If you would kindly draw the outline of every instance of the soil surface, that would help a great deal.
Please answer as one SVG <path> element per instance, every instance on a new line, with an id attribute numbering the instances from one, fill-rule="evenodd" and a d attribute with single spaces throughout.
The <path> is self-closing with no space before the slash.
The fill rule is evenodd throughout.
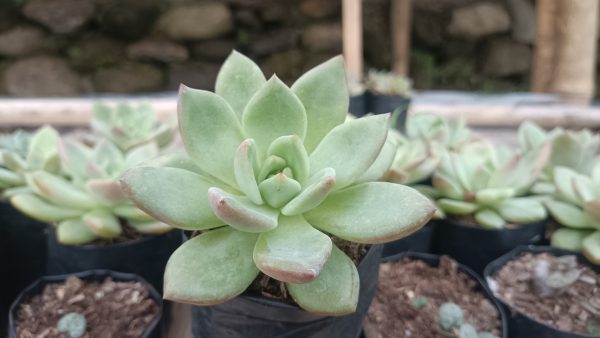
<path id="1" fill-rule="evenodd" d="M 76 277 L 69 277 L 64 283 L 48 284 L 42 294 L 34 296 L 26 303 L 22 304 L 18 312 L 17 327 L 17 337 L 22 338 L 69 338 L 69 334 L 57 332 L 56 324 L 65 313 L 76 312 L 85 316 L 87 323 L 87 328 L 83 338 L 129 338 L 140 337 L 148 326 L 156 317 L 159 313 L 159 306 L 150 298 L 148 290 L 139 282 L 116 282 L 108 278 L 101 283 L 95 282 L 87 282 Z"/>
<path id="2" fill-rule="evenodd" d="M 291 296 L 287 291 L 285 283 L 272 278 L 266 275 L 261 272 L 246 291 L 252 294 L 257 294 L 267 298 L 279 301 L 288 304 L 295 304 L 295 302 Z M 349 242 L 332 236 L 333 243 L 349 257 L 354 262 L 357 267 L 368 251 L 368 246 L 361 244 Z"/>
<path id="3" fill-rule="evenodd" d="M 399 261 L 380 264 L 379 283 L 376 295 L 370 307 L 365 323 L 365 331 L 368 338 L 400 338 L 404 337 L 421 338 L 444 338 L 449 336 L 441 330 L 439 322 L 439 308 L 443 303 L 452 302 L 460 306 L 464 313 L 464 322 L 472 325 L 479 331 L 486 331 L 500 337 L 501 321 L 496 308 L 485 295 L 476 290 L 478 285 L 477 281 L 460 271 L 456 262 L 447 256 L 442 256 L 439 267 L 432 267 L 425 262 L 408 258 L 404 258 Z M 427 301 L 426 305 L 420 308 L 416 308 L 413 303 L 417 297 L 426 297 Z"/>
<path id="4" fill-rule="evenodd" d="M 526 253 L 508 262 L 491 278 L 490 285 L 495 294 L 501 299 L 519 312 L 525 314 L 529 317 L 565 332 L 587 335 L 587 324 L 600 319 L 600 274 L 586 266 L 578 264 L 577 268 L 582 270 L 580 276 L 574 283 L 563 289 L 560 293 L 545 297 L 541 297 L 535 292 L 533 272 L 536 265 L 540 260 L 555 261 L 556 257 L 546 253 L 540 254 Z"/>

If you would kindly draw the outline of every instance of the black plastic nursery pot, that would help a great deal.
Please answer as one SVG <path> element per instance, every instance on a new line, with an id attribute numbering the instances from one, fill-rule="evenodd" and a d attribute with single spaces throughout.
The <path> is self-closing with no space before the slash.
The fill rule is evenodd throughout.
<path id="1" fill-rule="evenodd" d="M 437 222 L 437 220 L 432 220 L 420 229 L 406 237 L 395 241 L 384 244 L 382 259 L 396 255 L 401 253 L 410 251 L 414 252 L 431 253 L 432 249 L 433 236 Z"/>
<path id="2" fill-rule="evenodd" d="M 5 326 L 9 307 L 21 290 L 34 281 L 45 274 L 46 252 L 46 229 L 50 226 L 34 220 L 22 214 L 6 201 L 0 201 L 0 275 L 2 279 L 0 290 L 0 328 Z"/>
<path id="3" fill-rule="evenodd" d="M 367 97 L 365 93 L 362 94 L 353 96 L 350 97 L 349 106 L 349 112 L 355 116 L 358 117 L 364 116 L 367 112 L 368 108 L 367 103 Z"/>
<path id="4" fill-rule="evenodd" d="M 538 244 L 544 239 L 546 220 L 534 223 L 521 225 L 513 228 L 495 229 L 487 229 L 474 225 L 467 225 L 451 219 L 445 219 L 439 221 L 434 233 L 433 246 L 433 252 L 437 254 L 445 254 L 466 265 L 480 274 L 488 263 L 520 245 Z"/>
<path id="5" fill-rule="evenodd" d="M 509 336 L 517 338 L 524 337 L 547 338 L 589 338 L 591 337 L 562 331 L 535 320 L 527 315 L 517 311 L 501 299 L 497 298 L 508 314 L 509 328 Z M 579 253 L 568 250 L 545 246 L 524 245 L 516 248 L 498 258 L 487 265 L 483 274 L 485 279 L 488 281 L 508 262 L 524 253 L 548 253 L 555 256 L 573 255 L 577 256 L 577 259 L 580 264 L 588 266 L 596 271 L 600 271 L 600 266 L 594 265 Z"/>
<path id="6" fill-rule="evenodd" d="M 30 298 L 43 292 L 44 288 L 50 284 L 61 283 L 71 276 L 75 276 L 86 281 L 103 282 L 107 277 L 111 277 L 114 281 L 125 282 L 138 282 L 148 289 L 150 297 L 159 306 L 159 312 L 155 319 L 150 323 L 140 338 L 160 338 L 163 334 L 163 313 L 162 298 L 155 288 L 142 278 L 136 274 L 117 272 L 109 270 L 92 270 L 71 274 L 49 276 L 45 276 L 40 278 L 30 285 L 20 293 L 10 308 L 9 317 L 8 338 L 19 338 L 16 332 L 16 328 L 19 308 L 22 303 L 27 302 Z"/>
<path id="7" fill-rule="evenodd" d="M 501 323 L 501 330 L 502 334 L 500 338 L 539 338 L 536 336 L 514 336 L 509 334 L 509 326 L 506 313 L 501 303 L 497 300 L 480 275 L 464 264 L 458 263 L 459 270 L 467 275 L 477 282 L 476 290 L 482 293 L 493 305 L 496 309 L 499 315 Z M 439 266 L 440 260 L 440 256 L 432 254 L 412 252 L 406 252 L 391 256 L 381 260 L 384 262 L 389 262 L 398 261 L 406 257 L 415 260 L 421 260 L 433 267 Z"/>
<path id="8" fill-rule="evenodd" d="M 159 235 L 147 235 L 134 240 L 107 245 L 97 245 L 93 244 L 83 245 L 64 245 L 58 242 L 54 231 L 49 231 L 48 244 L 47 273 L 51 275 L 59 275 L 95 269 L 106 269 L 137 274 L 144 278 L 158 290 L 162 290 L 164 269 L 171 254 L 183 241 L 183 233 L 179 230 L 173 230 Z"/>
<path id="9" fill-rule="evenodd" d="M 362 323 L 377 287 L 380 256 L 382 251 L 382 245 L 372 245 L 358 267 L 360 279 L 360 289 L 359 300 L 356 312 L 345 316 L 337 317 L 329 317 L 307 312 L 296 306 L 290 305 L 253 295 L 244 294 L 222 304 L 206 307 L 192 306 L 192 324 L 193 336 L 197 338 L 327 338 L 335 337 L 356 338 L 360 336 L 362 329 Z"/>

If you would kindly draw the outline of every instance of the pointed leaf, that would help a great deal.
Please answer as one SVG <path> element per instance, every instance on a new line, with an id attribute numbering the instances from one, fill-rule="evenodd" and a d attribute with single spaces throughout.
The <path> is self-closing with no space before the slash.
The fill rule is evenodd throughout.
<path id="1" fill-rule="evenodd" d="M 328 133 L 310 156 L 311 175 L 325 168 L 333 168 L 336 173 L 335 189 L 339 190 L 355 182 L 374 163 L 382 148 L 387 137 L 387 131 L 389 127 L 389 114 L 365 117 L 341 124 Z"/>
<path id="2" fill-rule="evenodd" d="M 587 236 L 582 243 L 582 253 L 591 263 L 596 265 L 600 265 L 600 231 L 597 231 L 592 234 Z"/>
<path id="3" fill-rule="evenodd" d="M 257 266 L 263 273 L 283 282 L 304 283 L 314 280 L 319 274 L 330 255 L 332 248 L 331 238 L 315 229 L 300 216 L 288 217 L 280 217 L 280 225 L 274 230 L 260 234 L 254 250 L 254 260 Z"/>
<path id="4" fill-rule="evenodd" d="M 243 133 L 237 116 L 224 99 L 213 93 L 181 86 L 179 95 L 178 110 L 181 136 L 189 155 L 201 169 L 235 187 L 235 180 L 233 168 L 233 160 L 236 149 L 244 139 Z"/>
<path id="5" fill-rule="evenodd" d="M 66 139 L 60 139 L 58 143 L 58 150 L 63 170 L 71 176 L 77 179 L 83 179 L 87 177 L 88 173 L 86 167 L 87 161 L 91 155 L 91 149 L 81 143 Z"/>
<path id="6" fill-rule="evenodd" d="M 395 158 L 398 145 L 394 138 L 390 136 L 392 134 L 388 133 L 388 136 L 377 158 L 369 168 L 357 179 L 355 183 L 363 183 L 367 182 L 376 181 L 382 179 L 386 173 L 390 168 Z"/>
<path id="7" fill-rule="evenodd" d="M 81 209 L 89 209 L 98 205 L 98 200 L 94 198 L 88 193 L 61 177 L 53 175 L 49 173 L 40 171 L 31 174 L 31 182 L 38 193 L 44 198 L 59 206 Z"/>
<path id="8" fill-rule="evenodd" d="M 215 215 L 225 223 L 239 230 L 247 232 L 262 232 L 271 230 L 278 226 L 278 211 L 267 206 L 254 204 L 245 197 L 232 195 L 218 188 L 210 188 L 208 191 L 210 205 Z"/>
<path id="9" fill-rule="evenodd" d="M 113 213 L 118 216 L 127 220 L 139 222 L 144 222 L 155 221 L 155 219 L 137 207 L 133 205 L 122 204 L 117 206 L 112 209 Z"/>
<path id="10" fill-rule="evenodd" d="M 477 191 L 475 197 L 475 201 L 480 204 L 491 206 L 495 205 L 511 197 L 515 196 L 515 189 L 508 187 L 502 188 L 492 188 L 484 189 Z"/>
<path id="11" fill-rule="evenodd" d="M 555 167 L 553 173 L 554 183 L 559 193 L 568 201 L 573 203 L 577 203 L 578 199 L 573 187 L 572 181 L 576 174 L 573 170 L 565 167 Z"/>
<path id="12" fill-rule="evenodd" d="M 592 224 L 581 209 L 571 204 L 555 200 L 549 200 L 544 202 L 544 204 L 553 218 L 560 224 L 566 226 L 577 228 L 591 228 Z"/>
<path id="13" fill-rule="evenodd" d="M 481 227 L 485 228 L 494 229 L 502 229 L 506 225 L 506 221 L 496 212 L 490 209 L 483 209 L 478 211 L 474 215 L 475 219 Z"/>
<path id="14" fill-rule="evenodd" d="M 443 198 L 436 201 L 437 206 L 444 211 L 450 214 L 455 215 L 469 215 L 474 213 L 477 209 L 477 205 L 473 203 L 458 200 L 454 200 L 445 198 Z"/>
<path id="15" fill-rule="evenodd" d="M 144 162 L 152 159 L 159 155 L 159 149 L 157 143 L 151 142 L 135 147 L 128 151 L 125 157 L 125 168 L 131 168 Z"/>
<path id="16" fill-rule="evenodd" d="M 77 217 L 83 214 L 81 210 L 63 207 L 60 207 L 53 205 L 33 194 L 28 194 L 25 193 L 12 196 L 10 200 L 14 207 L 28 216 L 43 222 L 54 222 Z"/>
<path id="17" fill-rule="evenodd" d="M 27 166 L 31 170 L 51 169 L 47 166 L 58 156 L 57 152 L 57 144 L 59 137 L 58 132 L 53 128 L 48 125 L 37 130 L 33 135 L 30 141 L 27 158 Z"/>
<path id="18" fill-rule="evenodd" d="M 172 301 L 202 305 L 211 305 L 221 303 L 235 297 L 245 291 L 259 273 L 253 261 L 252 257 L 257 235 L 238 231 L 229 227 L 224 227 L 201 234 L 182 244 L 171 256 L 165 269 L 164 288 L 164 298 Z"/>
<path id="19" fill-rule="evenodd" d="M 281 210 L 282 214 L 290 216 L 293 215 L 297 215 L 309 211 L 322 203 L 332 190 L 335 182 L 335 171 L 331 168 L 324 168 L 310 179 L 306 188 L 286 205 Z"/>
<path id="20" fill-rule="evenodd" d="M 85 225 L 81 219 L 72 219 L 70 220 L 62 221 L 57 225 L 56 234 L 58 242 L 62 244 L 71 245 L 79 245 L 88 243 L 93 241 L 99 238 Z"/>
<path id="21" fill-rule="evenodd" d="M 215 87 L 215 93 L 226 100 L 240 118 L 248 102 L 257 91 L 266 83 L 266 79 L 261 70 L 253 61 L 240 53 L 234 50 L 228 57 L 221 68 L 217 77 Z"/>
<path id="22" fill-rule="evenodd" d="M 98 210 L 93 210 L 83 215 L 82 220 L 88 227 L 91 231 L 99 237 L 108 239 L 117 237 L 121 235 L 122 231 L 119 221 L 113 214 L 105 210 L 97 209 Z"/>
<path id="23" fill-rule="evenodd" d="M 172 230 L 172 227 L 162 222 L 153 221 L 149 222 L 130 222 L 127 224 L 140 233 L 145 234 L 159 234 L 167 232 Z"/>
<path id="24" fill-rule="evenodd" d="M 302 140 L 305 136 L 307 126 L 305 110 L 301 102 L 289 88 L 275 76 L 274 76 L 256 93 L 248 103 L 244 111 L 242 118 L 243 129 L 246 135 L 252 138 L 256 141 L 259 158 L 264 159 L 268 149 L 272 142 L 281 136 L 292 135 L 298 135 Z"/>
<path id="25" fill-rule="evenodd" d="M 23 177 L 9 170 L 0 167 L 0 181 L 4 186 L 8 187 L 20 185 L 24 185 L 25 181 Z"/>
<path id="26" fill-rule="evenodd" d="M 307 221 L 317 228 L 347 240 L 359 243 L 384 243 L 404 237 L 417 230 L 429 220 L 435 211 L 435 207 L 430 200 L 410 187 L 384 182 L 372 182 L 350 187 L 346 189 L 331 193 L 319 206 L 305 214 Z"/>
<path id="27" fill-rule="evenodd" d="M 451 199 L 458 200 L 463 198 L 465 192 L 458 182 L 448 176 L 438 172 L 433 175 L 432 180 L 432 185 L 439 191 L 441 195 Z"/>
<path id="28" fill-rule="evenodd" d="M 309 158 L 301 139 L 296 135 L 289 135 L 287 136 L 283 136 L 273 141 L 268 150 L 268 155 L 274 155 L 279 157 L 286 161 L 286 165 L 292 169 L 294 179 L 303 184 L 309 175 L 310 167 Z"/>
<path id="29" fill-rule="evenodd" d="M 565 228 L 559 228 L 552 234 L 551 241 L 552 246 L 569 250 L 578 251 L 582 251 L 583 240 L 594 231 L 589 230 L 585 230 Z"/>
<path id="30" fill-rule="evenodd" d="M 344 122 L 349 106 L 349 98 L 343 60 L 341 56 L 337 56 L 313 68 L 300 77 L 291 87 L 294 92 L 302 102 L 306 110 L 308 124 L 308 128 L 304 143 L 309 153 L 316 148 L 325 135 L 334 127 Z"/>
<path id="31" fill-rule="evenodd" d="M 125 160 L 124 155 L 119 148 L 112 143 L 106 140 L 101 140 L 99 143 L 94 149 L 92 153 L 92 159 L 88 163 L 88 176 L 94 177 L 103 176 L 101 177 L 107 176 L 115 178 L 122 173 L 125 166 Z M 90 170 L 90 165 L 98 167 L 98 169 L 94 170 Z M 101 172 L 94 172 L 97 170 Z"/>
<path id="32" fill-rule="evenodd" d="M 516 224 L 529 224 L 545 220 L 547 216 L 547 213 L 541 201 L 531 198 L 513 198 L 503 201 L 498 207 L 498 213 L 507 221 Z"/>
<path id="33" fill-rule="evenodd" d="M 0 150 L 0 153 L 2 165 L 11 171 L 16 172 L 21 172 L 27 169 L 27 164 L 23 158 L 19 155 L 8 151 L 4 151 Z"/>
<path id="34" fill-rule="evenodd" d="M 283 171 L 287 165 L 285 161 L 281 158 L 277 156 L 271 155 L 264 161 L 259 173 L 257 182 L 263 182 L 268 176 Z"/>
<path id="35" fill-rule="evenodd" d="M 256 157 L 256 146 L 253 139 L 247 139 L 241 143 L 236 152 L 234 159 L 234 169 L 236 180 L 241 191 L 255 204 L 264 204 L 257 183 L 256 177 L 258 170 L 258 165 Z"/>
<path id="36" fill-rule="evenodd" d="M 153 167 L 137 167 L 127 171 L 121 181 L 125 193 L 143 210 L 157 219 L 178 228 L 190 230 L 201 230 L 213 228 L 224 224 L 213 213 L 208 200 L 208 189 L 216 185 L 212 182 L 208 181 L 201 176 L 190 171 L 183 169 L 168 167 L 157 168 Z"/>
<path id="37" fill-rule="evenodd" d="M 301 185 L 295 180 L 290 178 L 283 173 L 279 173 L 261 182 L 259 186 L 260 192 L 267 203 L 274 208 L 280 208 L 286 204 L 299 193 L 302 189 Z"/>
<path id="38" fill-rule="evenodd" d="M 546 133 L 543 129 L 533 122 L 525 121 L 519 126 L 518 133 L 518 137 L 520 146 L 524 149 L 529 150 L 535 149 L 543 144 L 547 139 Z"/>
<path id="39" fill-rule="evenodd" d="M 92 193 L 96 196 L 106 201 L 111 202 L 116 202 L 124 200 L 127 198 L 121 188 L 119 181 L 112 179 L 90 179 L 86 184 L 86 188 Z"/>
<path id="40" fill-rule="evenodd" d="M 573 190 L 577 198 L 579 203 L 583 203 L 588 202 L 594 200 L 595 196 L 594 186 L 593 185 L 592 180 L 588 177 L 582 175 L 576 174 L 578 175 L 573 176 L 571 182 Z"/>
<path id="41" fill-rule="evenodd" d="M 313 281 L 308 283 L 300 284 L 286 283 L 288 290 L 298 305 L 307 311 L 328 316 L 339 316 L 355 312 L 358 302 L 360 285 L 360 281 L 357 269 L 351 259 L 334 245 L 330 257 L 318 277 Z"/>

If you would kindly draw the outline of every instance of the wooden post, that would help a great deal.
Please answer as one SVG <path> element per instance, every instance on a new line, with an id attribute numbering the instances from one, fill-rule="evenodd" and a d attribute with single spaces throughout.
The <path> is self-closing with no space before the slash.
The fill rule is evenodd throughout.
<path id="1" fill-rule="evenodd" d="M 560 94 L 564 99 L 578 102 L 589 103 L 595 92 L 595 73 L 599 0 L 537 0 L 537 34 L 532 76 L 532 92 L 546 92 Z"/>
<path id="2" fill-rule="evenodd" d="M 409 76 L 410 53 L 412 0 L 392 0 L 391 5 L 391 26 L 392 48 L 393 57 L 392 60 L 392 70 L 396 75 Z"/>
<path id="3" fill-rule="evenodd" d="M 342 7 L 343 43 L 343 52 L 348 76 L 357 81 L 361 81 L 363 73 L 362 21 L 362 0 L 342 0 Z"/>

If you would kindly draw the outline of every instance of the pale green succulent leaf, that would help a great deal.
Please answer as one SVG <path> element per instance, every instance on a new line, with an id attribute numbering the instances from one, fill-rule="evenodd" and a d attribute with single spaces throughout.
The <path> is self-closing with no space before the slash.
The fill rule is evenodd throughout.
<path id="1" fill-rule="evenodd" d="M 121 181 L 125 192 L 140 208 L 157 219 L 174 227 L 189 230 L 201 230 L 213 228 L 224 224 L 212 211 L 208 198 L 208 189 L 215 186 L 214 182 L 208 181 L 201 176 L 188 170 L 171 167 L 137 167 L 127 171 Z"/>
<path id="2" fill-rule="evenodd" d="M 350 185 L 366 172 L 376 160 L 386 140 L 389 126 L 389 113 L 361 118 L 337 126 L 328 133 L 310 156 L 311 175 L 325 168 L 333 168 L 336 173 L 336 180 L 334 189 L 338 190 Z"/>
<path id="3" fill-rule="evenodd" d="M 25 184 L 25 181 L 24 177 L 16 173 L 1 167 L 0 168 L 0 182 L 3 186 L 8 187 L 16 186 Z"/>
<path id="4" fill-rule="evenodd" d="M 156 221 L 140 222 L 131 221 L 127 224 L 138 232 L 144 234 L 159 234 L 167 232 L 173 229 L 166 223 Z"/>
<path id="5" fill-rule="evenodd" d="M 360 283 L 359 274 L 352 260 L 339 249 L 335 246 L 333 246 L 330 257 L 318 277 L 314 280 L 308 283 L 299 284 L 289 283 L 286 284 L 288 290 L 298 305 L 306 311 L 328 316 L 339 316 L 355 312 L 358 302 Z"/>
<path id="6" fill-rule="evenodd" d="M 550 182 L 539 181 L 534 183 L 530 189 L 530 193 L 537 195 L 553 195 L 556 193 L 556 189 L 555 185 Z"/>
<path id="7" fill-rule="evenodd" d="M 506 200 L 499 204 L 497 210 L 503 219 L 514 224 L 528 224 L 542 221 L 546 219 L 547 213 L 541 201 L 533 198 L 521 197 L 523 198 L 511 198 Z"/>
<path id="8" fill-rule="evenodd" d="M 322 203 L 332 190 L 335 182 L 335 170 L 331 168 L 324 168 L 310 179 L 306 187 L 295 197 L 281 209 L 281 213 L 288 216 L 297 215 L 309 211 Z"/>
<path id="9" fill-rule="evenodd" d="M 234 171 L 236 180 L 241 191 L 253 202 L 257 204 L 263 204 L 263 200 L 261 196 L 256 178 L 258 171 L 258 166 L 256 149 L 256 145 L 253 139 L 247 139 L 242 142 L 236 151 L 234 159 Z"/>
<path id="10" fill-rule="evenodd" d="M 589 235 L 583 240 L 582 245 L 582 252 L 585 257 L 591 262 L 596 265 L 600 265 L 600 230 Z"/>
<path id="11" fill-rule="evenodd" d="M 71 245 L 79 245 L 88 243 L 93 241 L 98 238 L 87 226 L 81 219 L 71 219 L 60 222 L 57 226 L 56 233 L 58 242 L 62 244 Z"/>
<path id="12" fill-rule="evenodd" d="M 285 160 L 278 156 L 271 155 L 263 162 L 258 176 L 258 182 L 262 182 L 264 180 L 269 176 L 275 174 L 284 170 L 287 164 Z"/>
<path id="13" fill-rule="evenodd" d="M 461 161 L 461 157 L 456 154 L 450 154 L 449 157 L 451 166 L 457 181 L 464 190 L 469 191 L 473 191 L 474 187 L 471 181 L 474 177 L 469 177 L 469 172 L 467 168 L 465 162 Z"/>
<path id="14" fill-rule="evenodd" d="M 345 74 L 343 58 L 339 56 L 331 59 L 313 68 L 300 77 L 291 87 L 293 91 L 299 98 L 302 102 L 306 110 L 308 128 L 304 143 L 308 152 L 312 152 L 331 129 L 344 122 L 349 106 L 349 98 L 347 84 Z"/>
<path id="15" fill-rule="evenodd" d="M 591 178 L 581 175 L 577 174 L 572 177 L 571 185 L 572 183 L 572 188 L 577 198 L 579 203 L 585 203 L 591 201 L 595 199 L 595 193 L 593 184 Z"/>
<path id="16" fill-rule="evenodd" d="M 208 178 L 209 176 L 214 181 L 218 181 L 218 179 L 213 177 L 198 167 L 192 159 L 184 152 L 171 152 L 162 154 L 152 159 L 143 162 L 140 166 L 156 167 L 169 167 L 183 169 L 203 176 Z"/>
<path id="17" fill-rule="evenodd" d="M 356 184 L 381 180 L 385 175 L 390 168 L 394 160 L 396 153 L 398 145 L 397 141 L 391 136 L 390 137 L 391 133 L 388 133 L 387 139 L 375 161 L 372 164 L 355 182 Z"/>
<path id="18" fill-rule="evenodd" d="M 576 172 L 569 168 L 565 167 L 555 167 L 553 173 L 554 183 L 558 191 L 564 199 L 572 203 L 578 203 L 579 201 L 578 197 L 575 192 L 573 184 L 573 180 L 576 175 Z"/>
<path id="19" fill-rule="evenodd" d="M 214 214 L 226 224 L 241 231 L 257 233 L 271 230 L 278 226 L 278 221 L 279 211 L 268 206 L 264 205 L 257 205 L 251 202 L 247 197 L 234 195 L 212 186 L 208 191 L 209 202 Z"/>
<path id="20" fill-rule="evenodd" d="M 46 170 L 55 171 L 54 163 L 58 164 L 57 143 L 59 139 L 59 134 L 53 127 L 46 126 L 37 130 L 33 135 L 30 141 L 27 157 L 27 165 L 30 170 Z"/>
<path id="21" fill-rule="evenodd" d="M 90 148 L 80 143 L 73 140 L 65 139 L 60 139 L 58 143 L 58 152 L 61 159 L 61 164 L 64 171 L 68 174 L 76 179 L 85 179 L 88 175 L 87 164 L 92 152 Z"/>
<path id="22" fill-rule="evenodd" d="M 115 203 L 123 201 L 127 198 L 121 187 L 119 181 L 114 179 L 90 179 L 85 183 L 86 189 L 90 192 L 95 196 L 101 199 L 106 202 L 110 202 Z"/>
<path id="23" fill-rule="evenodd" d="M 87 213 L 82 216 L 82 220 L 89 229 L 95 234 L 99 237 L 108 239 L 117 237 L 121 235 L 122 229 L 118 219 L 114 214 L 109 211 L 101 209 L 97 209 L 91 211 Z"/>
<path id="24" fill-rule="evenodd" d="M 234 50 L 226 59 L 219 72 L 216 80 L 215 89 L 215 93 L 226 100 L 240 118 L 247 104 L 257 91 L 266 83 L 266 79 L 260 68 L 249 58 Z"/>
<path id="25" fill-rule="evenodd" d="M 62 177 L 58 176 L 42 171 L 38 171 L 30 174 L 30 182 L 36 191 L 40 196 L 58 206 L 62 206 L 70 208 L 82 209 L 84 210 L 92 208 L 98 205 L 99 201 L 91 195 Z"/>
<path id="26" fill-rule="evenodd" d="M 506 225 L 506 221 L 496 212 L 490 209 L 482 209 L 475 212 L 474 217 L 478 224 L 484 228 L 493 229 L 502 229 Z"/>
<path id="27" fill-rule="evenodd" d="M 310 167 L 309 157 L 300 137 L 296 135 L 289 135 L 287 136 L 283 136 L 273 141 L 268 150 L 268 155 L 271 156 L 273 155 L 281 158 L 285 161 L 287 166 L 293 171 L 293 178 L 303 185 L 309 175 Z"/>
<path id="28" fill-rule="evenodd" d="M 1 161 L 3 166 L 13 172 L 22 172 L 28 169 L 27 163 L 19 154 L 7 151 L 0 150 Z"/>
<path id="29" fill-rule="evenodd" d="M 383 243 L 402 238 L 417 230 L 430 220 L 436 208 L 430 200 L 410 187 L 386 182 L 370 182 L 350 187 L 339 191 L 333 192 L 317 207 L 304 214 L 308 222 L 317 228 L 352 242 L 372 244 L 377 243 Z"/>
<path id="30" fill-rule="evenodd" d="M 583 209 L 586 214 L 590 219 L 592 224 L 595 225 L 599 230 L 600 228 L 600 200 L 593 200 L 591 201 L 585 202 L 583 205 Z"/>
<path id="31" fill-rule="evenodd" d="M 455 200 L 459 200 L 463 198 L 465 192 L 458 182 L 449 176 L 446 175 L 439 172 L 436 172 L 432 178 L 432 185 L 439 191 L 442 196 Z"/>
<path id="32" fill-rule="evenodd" d="M 594 232 L 590 230 L 573 229 L 564 227 L 558 229 L 552 234 L 551 241 L 552 246 L 569 250 L 577 251 L 581 251 L 583 247 L 583 240 L 588 236 Z"/>
<path id="33" fill-rule="evenodd" d="M 178 105 L 179 122 L 182 139 L 189 155 L 200 169 L 234 187 L 236 185 L 233 167 L 234 154 L 241 142 L 245 139 L 238 118 L 232 109 L 222 97 L 210 92 L 181 86 Z"/>
<path id="34" fill-rule="evenodd" d="M 153 142 L 150 142 L 133 148 L 128 151 L 125 156 L 125 163 L 124 165 L 126 169 L 131 168 L 140 164 L 146 161 L 151 160 L 156 157 L 159 153 L 159 149 L 157 144 Z"/>
<path id="35" fill-rule="evenodd" d="M 523 149 L 528 150 L 533 150 L 542 145 L 548 139 L 546 132 L 540 127 L 535 123 L 528 121 L 524 121 L 519 127 L 518 132 L 518 136 L 519 144 Z"/>
<path id="36" fill-rule="evenodd" d="M 267 151 L 272 142 L 281 136 L 292 135 L 297 135 L 304 140 L 307 128 L 307 119 L 304 107 L 296 95 L 280 80 L 274 75 L 251 99 L 248 103 L 242 116 L 242 123 L 243 129 L 247 137 L 253 138 L 256 142 L 259 158 L 262 159 L 266 158 Z"/>
<path id="37" fill-rule="evenodd" d="M 224 302 L 235 297 L 245 291 L 260 272 L 255 265 L 252 257 L 256 240 L 259 235 L 238 231 L 230 227 L 224 227 L 206 232 L 183 243 L 171 256 L 165 268 L 164 289 L 164 298 L 168 300 L 199 305 L 212 305 Z"/>
<path id="38" fill-rule="evenodd" d="M 437 206 L 446 213 L 454 215 L 468 215 L 472 214 L 477 210 L 478 206 L 474 203 L 457 200 L 443 198 L 436 201 Z"/>
<path id="39" fill-rule="evenodd" d="M 267 204 L 274 208 L 280 208 L 287 204 L 291 200 L 302 190 L 300 183 L 284 174 L 285 173 L 279 173 L 263 181 L 259 185 L 259 190 Z"/>
<path id="40" fill-rule="evenodd" d="M 491 206 L 496 205 L 501 202 L 505 200 L 515 196 L 515 189 L 508 187 L 502 188 L 490 188 L 478 190 L 475 195 L 475 201 L 479 204 Z"/>
<path id="41" fill-rule="evenodd" d="M 584 229 L 593 227 L 589 218 L 585 214 L 582 209 L 572 204 L 566 203 L 561 201 L 553 200 L 548 200 L 544 202 L 544 204 L 550 214 L 559 224 L 570 227 Z"/>
<path id="42" fill-rule="evenodd" d="M 283 282 L 300 283 L 306 283 L 316 279 L 330 256 L 332 248 L 332 243 L 330 238 L 307 223 L 302 216 L 289 217 L 283 216 L 279 218 L 279 225 L 276 229 L 260 234 L 256 243 L 253 255 L 257 267 L 265 274 Z"/>
<path id="43" fill-rule="evenodd" d="M 22 193 L 12 196 L 10 200 L 12 205 L 17 209 L 30 217 L 43 222 L 55 222 L 77 217 L 82 215 L 82 210 L 57 206 L 52 204 L 33 194 Z"/>
<path id="44" fill-rule="evenodd" d="M 137 222 L 146 222 L 155 221 L 155 219 L 144 211 L 133 205 L 125 204 L 119 204 L 112 208 L 112 212 L 116 215 L 127 220 Z"/>

